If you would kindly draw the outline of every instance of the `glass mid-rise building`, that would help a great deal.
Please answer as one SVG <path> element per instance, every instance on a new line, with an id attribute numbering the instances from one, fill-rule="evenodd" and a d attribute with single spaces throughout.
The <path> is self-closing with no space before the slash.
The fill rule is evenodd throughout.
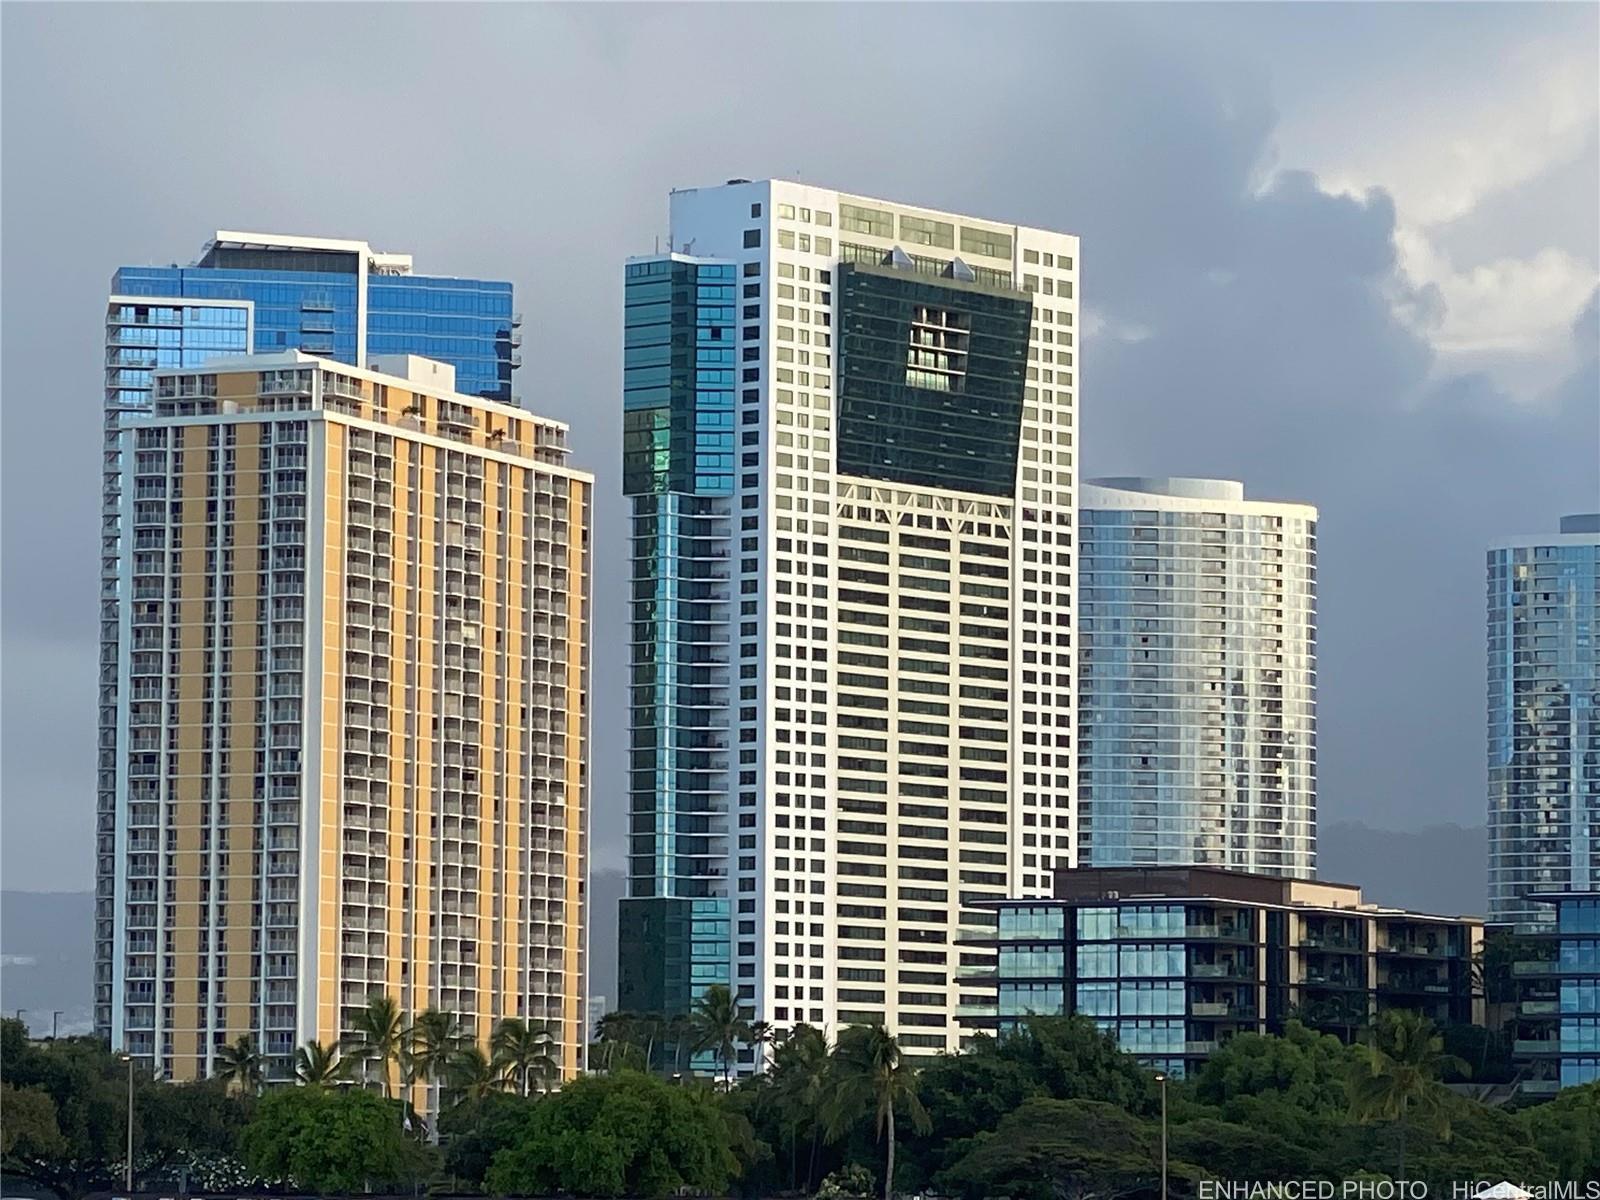
<path id="1" fill-rule="evenodd" d="M 1196 864 L 1299 878 L 1314 877 L 1316 858 L 1316 509 L 1304 504 L 1246 499 L 1243 484 L 1227 480 L 1118 478 L 1090 481 L 1079 493 L 1079 863 L 1089 867 Z"/>
<path id="2" fill-rule="evenodd" d="M 1054 898 L 1008 899 L 994 906 L 999 920 L 992 935 L 963 940 L 963 947 L 994 947 L 994 967 L 968 971 L 969 987 L 986 991 L 985 1000 L 962 1011 L 973 1026 L 1005 1031 L 1035 1015 L 1081 1014 L 1114 1035 L 1123 1049 L 1173 1076 L 1180 1076 L 1239 1033 L 1282 1033 L 1289 1019 L 1353 1042 L 1383 1009 L 1400 1008 L 1421 1012 L 1440 1025 L 1482 1023 L 1482 1002 L 1473 984 L 1473 960 L 1482 945 L 1483 923 L 1477 918 L 1428 915 L 1366 903 L 1357 887 L 1202 867 L 1072 868 L 1057 873 Z"/>
<path id="3" fill-rule="evenodd" d="M 1514 539 L 1494 545 L 1487 554 L 1489 910 L 1492 921 L 1517 923 L 1545 922 L 1552 910 L 1527 898 L 1530 893 L 1600 890 L 1600 513 L 1562 517 L 1558 533 Z"/>
<path id="4" fill-rule="evenodd" d="M 1552 916 L 1551 920 L 1518 928 L 1521 943 L 1529 955 L 1512 964 L 1517 996 L 1513 1052 L 1520 1065 L 1518 1090 L 1528 1095 L 1547 1095 L 1562 1088 L 1600 1082 L 1600 891 L 1532 891 L 1522 898 Z"/>
<path id="5" fill-rule="evenodd" d="M 113 864 L 109 849 L 118 834 L 113 779 L 123 746 L 116 715 L 120 696 L 118 627 L 125 598 L 118 582 L 127 523 L 125 484 L 133 449 L 126 435 L 150 410 L 155 373 L 198 367 L 217 357 L 298 350 L 364 368 L 375 355 L 412 354 L 447 363 L 456 370 L 457 388 L 468 395 L 510 404 L 521 335 L 510 282 L 413 274 L 411 255 L 376 252 L 365 241 L 218 231 L 192 266 L 124 266 L 114 274 L 106 313 L 104 407 L 101 632 L 97 841 L 96 1028 L 103 1037 L 111 1031 Z"/>
<path id="6" fill-rule="evenodd" d="M 781 1029 L 883 1022 L 912 1054 L 959 1049 L 964 960 L 986 956 L 953 948 L 959 928 L 994 920 L 979 900 L 1036 893 L 1073 854 L 1073 554 L 1076 237 L 782 181 L 736 182 L 672 193 L 670 250 L 625 266 L 624 484 L 632 506 L 629 890 L 620 911 L 619 1007 L 680 1014 L 712 984 L 727 984 L 747 1014 Z"/>

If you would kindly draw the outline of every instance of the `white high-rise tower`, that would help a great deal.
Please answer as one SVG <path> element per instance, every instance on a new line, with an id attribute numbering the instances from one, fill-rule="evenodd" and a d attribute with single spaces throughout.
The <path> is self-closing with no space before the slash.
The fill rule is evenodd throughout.
<path id="1" fill-rule="evenodd" d="M 621 916 L 620 1008 L 681 1013 L 713 983 L 729 984 L 742 1007 L 779 1028 L 884 1022 L 912 1053 L 959 1048 L 963 974 L 992 962 L 992 952 L 957 948 L 959 929 L 993 922 L 976 901 L 1048 893 L 1053 868 L 1073 863 L 1073 612 L 1077 238 L 777 180 L 672 193 L 670 252 L 627 265 L 624 484 L 633 506 L 630 888 Z"/>

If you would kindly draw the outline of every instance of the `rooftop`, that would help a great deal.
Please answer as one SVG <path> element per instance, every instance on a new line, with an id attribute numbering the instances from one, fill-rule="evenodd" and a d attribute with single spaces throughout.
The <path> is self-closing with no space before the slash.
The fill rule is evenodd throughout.
<path id="1" fill-rule="evenodd" d="M 1126 903 L 1148 900 L 1227 901 L 1287 908 L 1346 911 L 1377 916 L 1408 917 L 1429 920 L 1477 919 L 1422 913 L 1365 902 L 1360 886 L 1305 878 L 1292 878 L 1199 865 L 1159 867 L 1064 868 L 1054 872 L 1054 899 L 1080 903 L 1107 901 Z"/>
<path id="2" fill-rule="evenodd" d="M 379 274 L 410 274 L 412 270 L 412 255 L 375 251 L 367 241 L 317 237 L 305 235 L 218 230 L 202 250 L 200 265 L 216 265 L 227 251 L 242 251 L 326 254 L 348 254 L 363 259 L 371 272 Z"/>
<path id="3" fill-rule="evenodd" d="M 1152 506 L 1202 509 L 1209 505 L 1223 505 L 1281 511 L 1287 508 L 1302 509 L 1309 519 L 1316 519 L 1316 507 L 1300 501 L 1247 498 L 1245 483 L 1235 480 L 1199 477 L 1167 477 L 1111 476 L 1086 480 L 1080 501 L 1084 508 L 1135 507 L 1141 498 L 1159 497 L 1164 502 L 1178 501 Z"/>

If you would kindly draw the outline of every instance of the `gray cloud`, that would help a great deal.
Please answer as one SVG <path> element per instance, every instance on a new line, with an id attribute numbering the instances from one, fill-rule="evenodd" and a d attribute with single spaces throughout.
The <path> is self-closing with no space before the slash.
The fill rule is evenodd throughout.
<path id="1" fill-rule="evenodd" d="M 1270 175 L 1275 106 L 1266 65 L 1207 35 L 1215 10 L 1197 7 L 492 6 L 4 6 L 4 315 L 4 871 L 8 887 L 82 886 L 90 873 L 101 305 L 109 272 L 123 262 L 188 260 L 217 225 L 356 235 L 417 256 L 418 270 L 510 276 L 529 320 L 519 388 L 529 406 L 573 422 L 577 451 L 599 474 L 598 627 L 620 628 L 626 530 L 617 493 L 620 260 L 664 235 L 666 189 L 774 174 L 1082 233 L 1085 300 L 1109 319 L 1149 329 L 1142 343 L 1089 338 L 1083 347 L 1082 451 L 1084 471 L 1240 475 L 1259 493 L 1307 499 L 1322 507 L 1322 800 L 1324 817 L 1410 824 L 1479 820 L 1482 807 L 1482 547 L 1500 533 L 1544 528 L 1597 493 L 1594 359 L 1539 407 L 1513 407 L 1481 379 L 1435 379 L 1428 346 L 1392 320 L 1394 210 L 1381 191 L 1359 200 L 1325 196 L 1305 174 Z M 619 856 L 623 780 L 614 743 L 595 753 L 596 844 L 602 859 Z M 623 706 L 621 640 L 600 637 L 595 660 L 600 727 L 616 730 Z M 1284 38 L 1310 37 L 1326 9 L 1301 12 Z M 1514 34 L 1514 13 L 1483 36 Z"/>

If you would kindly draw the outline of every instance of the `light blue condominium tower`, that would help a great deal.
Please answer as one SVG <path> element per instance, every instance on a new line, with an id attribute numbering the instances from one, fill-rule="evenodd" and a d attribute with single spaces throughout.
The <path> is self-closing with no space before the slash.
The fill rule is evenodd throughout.
<path id="1" fill-rule="evenodd" d="M 118 570 L 133 499 L 124 484 L 138 452 L 137 427 L 149 411 L 155 370 L 195 367 L 221 356 L 299 350 L 364 368 L 377 355 L 413 354 L 453 365 L 459 392 L 511 403 L 512 370 L 519 364 L 520 318 L 515 312 L 510 282 L 413 274 L 411 255 L 378 252 L 365 241 L 218 231 L 192 266 L 124 266 L 113 275 L 105 322 L 101 646 L 98 700 L 100 721 L 97 769 L 95 1026 L 101 1036 L 109 1036 L 114 985 L 113 940 L 117 867 L 119 755 L 127 751 L 128 733 L 119 727 L 119 694 L 127 689 L 123 659 L 129 644 L 127 597 L 119 595 Z M 157 557 L 171 548 L 137 543 L 131 552 Z"/>
<path id="2" fill-rule="evenodd" d="M 1552 918 L 1552 907 L 1528 899 L 1529 892 L 1578 892 L 1600 890 L 1600 605 L 1600 513 L 1562 517 L 1558 533 L 1513 539 L 1493 545 L 1487 554 L 1489 911 L 1494 922 L 1539 922 Z"/>
<path id="3" fill-rule="evenodd" d="M 1246 500 L 1242 484 L 1226 480 L 1117 478 L 1094 480 L 1080 490 L 1079 794 L 1079 864 L 1087 867 L 1204 865 L 1284 876 L 1311 877 L 1315 871 L 1316 787 L 1315 700 L 1317 510 L 1305 504 Z"/>

